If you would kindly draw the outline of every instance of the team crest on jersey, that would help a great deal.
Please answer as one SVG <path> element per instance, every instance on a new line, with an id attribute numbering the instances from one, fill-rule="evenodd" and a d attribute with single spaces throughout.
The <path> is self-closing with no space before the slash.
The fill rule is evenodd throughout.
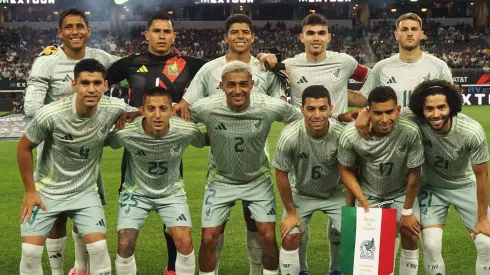
<path id="1" fill-rule="evenodd" d="M 167 67 L 169 77 L 170 75 L 173 76 L 177 76 L 179 73 L 179 68 L 176 62 L 174 62 Z"/>
<path id="2" fill-rule="evenodd" d="M 423 81 L 426 81 L 431 79 L 430 76 L 430 71 L 427 75 L 422 77 Z"/>
<path id="3" fill-rule="evenodd" d="M 405 152 L 406 152 L 407 148 L 405 144 L 402 145 L 397 147 L 395 153 L 396 151 L 396 155 L 399 155 Z"/>
<path id="4" fill-rule="evenodd" d="M 180 155 L 182 149 L 180 145 L 175 145 L 177 146 L 172 147 L 170 150 L 171 155 L 174 156 Z"/>
<path id="5" fill-rule="evenodd" d="M 256 132 L 261 130 L 261 120 L 257 120 L 257 121 L 252 123 L 251 128 L 252 132 Z"/>
<path id="6" fill-rule="evenodd" d="M 259 79 L 254 79 L 254 87 L 257 88 L 259 87 L 260 81 Z"/>
<path id="7" fill-rule="evenodd" d="M 335 72 L 331 73 L 330 77 L 332 81 L 335 81 L 340 79 L 342 75 L 340 68 L 337 68 L 337 70 Z"/>
<path id="8" fill-rule="evenodd" d="M 453 154 L 456 158 L 461 157 L 464 153 L 464 148 L 462 147 L 458 149 L 454 149 Z"/>
<path id="9" fill-rule="evenodd" d="M 109 129 L 105 127 L 104 128 L 103 126 L 97 134 L 99 138 L 104 138 L 108 135 Z"/>

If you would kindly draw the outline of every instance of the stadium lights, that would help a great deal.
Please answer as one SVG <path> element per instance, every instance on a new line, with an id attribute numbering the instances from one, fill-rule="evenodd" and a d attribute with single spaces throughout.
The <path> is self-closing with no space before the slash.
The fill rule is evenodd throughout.
<path id="1" fill-rule="evenodd" d="M 84 12 L 86 15 L 90 15 L 91 14 L 90 11 L 86 11 Z"/>
<path id="2" fill-rule="evenodd" d="M 53 13 L 54 15 L 58 15 L 60 13 L 58 11 L 54 11 Z"/>
<path id="3" fill-rule="evenodd" d="M 396 8 L 392 8 L 391 11 L 393 13 L 397 12 L 397 9 Z"/>
<path id="4" fill-rule="evenodd" d="M 174 11 L 173 10 L 169 10 L 166 12 L 170 15 L 173 15 Z"/>
<path id="5" fill-rule="evenodd" d="M 418 2 L 418 0 L 410 0 L 410 2 Z"/>
<path id="6" fill-rule="evenodd" d="M 473 6 L 475 4 L 472 2 L 469 4 Z"/>
<path id="7" fill-rule="evenodd" d="M 427 8 L 422 8 L 421 11 L 422 12 L 424 13 L 427 12 Z"/>

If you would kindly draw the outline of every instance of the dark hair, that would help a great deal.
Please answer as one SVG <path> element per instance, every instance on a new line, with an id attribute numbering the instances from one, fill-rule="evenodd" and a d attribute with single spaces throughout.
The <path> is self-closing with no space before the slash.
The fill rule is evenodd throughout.
<path id="1" fill-rule="evenodd" d="M 382 103 L 386 102 L 390 100 L 394 100 L 396 104 L 397 102 L 397 96 L 395 92 L 392 87 L 386 86 L 381 86 L 374 88 L 370 93 L 368 97 L 368 104 L 370 107 L 373 102 L 378 103 Z"/>
<path id="2" fill-rule="evenodd" d="M 89 27 L 88 19 L 83 11 L 77 8 L 73 7 L 63 10 L 64 11 L 60 14 L 59 23 L 59 27 L 61 30 L 63 22 L 63 21 L 67 16 L 72 15 L 80 16 L 88 27 Z"/>
<path id="3" fill-rule="evenodd" d="M 157 20 L 170 21 L 170 23 L 173 31 L 174 29 L 174 22 L 168 15 L 164 14 L 154 14 L 147 23 L 147 30 L 149 30 L 153 22 L 153 21 Z"/>
<path id="4" fill-rule="evenodd" d="M 225 22 L 225 34 L 229 34 L 228 33 L 232 24 L 239 23 L 244 23 L 248 24 L 251 32 L 253 32 L 252 27 L 253 29 L 253 24 L 251 19 L 247 16 L 243 14 L 235 14 L 228 17 Z"/>
<path id="5" fill-rule="evenodd" d="M 143 98 L 144 100 L 148 97 L 159 96 L 164 96 L 169 98 L 170 102 L 172 102 L 172 94 L 166 89 L 162 87 L 158 86 L 154 87 L 153 87 L 144 92 Z"/>
<path id="6" fill-rule="evenodd" d="M 74 72 L 74 76 L 76 81 L 81 72 L 98 72 L 102 73 L 104 80 L 106 77 L 106 70 L 104 66 L 98 61 L 95 59 L 83 59 L 75 65 Z"/>
<path id="7" fill-rule="evenodd" d="M 331 97 L 329 92 L 327 88 L 326 88 L 322 85 L 311 85 L 304 89 L 302 96 L 302 106 L 305 104 L 306 98 L 311 98 L 318 99 L 327 97 L 329 104 L 331 104 Z"/>
<path id="8" fill-rule="evenodd" d="M 321 25 L 328 26 L 328 22 L 326 18 L 321 14 L 316 13 L 312 13 L 305 17 L 302 21 L 302 28 L 303 28 L 308 25 Z"/>
<path id="9" fill-rule="evenodd" d="M 446 101 L 449 106 L 450 110 L 450 115 L 454 116 L 462 110 L 462 98 L 459 87 L 456 86 L 444 80 L 427 80 L 417 85 L 410 97 L 409 107 L 414 114 L 421 119 L 425 119 L 424 114 L 424 108 L 426 97 L 439 94 L 446 96 Z"/>

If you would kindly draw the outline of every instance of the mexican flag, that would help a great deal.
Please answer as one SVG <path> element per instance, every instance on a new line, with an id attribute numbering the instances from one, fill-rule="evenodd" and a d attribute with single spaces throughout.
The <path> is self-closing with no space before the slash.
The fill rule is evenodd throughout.
<path id="1" fill-rule="evenodd" d="M 370 208 L 368 213 L 362 207 L 356 207 L 344 206 L 342 209 L 341 232 L 340 255 L 340 267 L 342 274 L 351 275 L 389 275 L 394 273 L 394 248 L 396 233 L 396 209 L 384 208 Z"/>

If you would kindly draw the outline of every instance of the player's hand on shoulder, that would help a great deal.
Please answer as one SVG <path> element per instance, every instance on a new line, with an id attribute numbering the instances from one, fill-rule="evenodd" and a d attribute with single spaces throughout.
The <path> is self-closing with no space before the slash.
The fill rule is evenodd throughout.
<path id="1" fill-rule="evenodd" d="M 47 211 L 47 210 L 44 204 L 38 194 L 36 190 L 32 192 L 25 192 L 20 213 L 20 223 L 22 223 L 25 218 L 27 222 L 29 222 L 31 218 L 33 211 L 36 206 L 39 206 L 43 211 Z"/>
<path id="2" fill-rule="evenodd" d="M 134 119 L 142 115 L 141 112 L 137 111 L 138 112 L 125 112 L 122 114 L 121 115 L 116 123 L 116 128 L 121 129 L 123 129 L 124 128 L 126 123 L 130 123 L 134 121 Z"/>
<path id="3" fill-rule="evenodd" d="M 421 231 L 421 223 L 413 213 L 410 215 L 402 215 L 400 219 L 400 228 L 402 228 L 411 234 L 419 236 Z M 403 233 L 403 230 L 401 230 L 400 233 Z"/>
<path id="4" fill-rule="evenodd" d="M 287 213 L 284 217 L 281 223 L 280 229 L 282 238 L 285 238 L 294 227 L 298 227 L 301 233 L 303 230 L 302 225 L 300 220 L 296 213 Z"/>
<path id="5" fill-rule="evenodd" d="M 49 46 L 48 46 L 44 48 L 42 52 L 37 55 L 40 56 L 45 56 L 49 55 L 54 54 L 56 53 L 57 49 L 59 46 L 58 44 L 54 44 Z"/>
<path id="6" fill-rule="evenodd" d="M 357 117 L 355 120 L 355 126 L 357 131 L 361 137 L 365 138 L 369 138 L 370 136 L 371 129 L 372 125 L 370 123 L 370 116 L 366 108 L 358 113 Z"/>
<path id="7" fill-rule="evenodd" d="M 189 104 L 183 99 L 181 99 L 181 101 L 173 106 L 173 110 L 174 114 L 178 114 L 183 120 L 190 121 L 191 117 L 190 115 Z"/>
<path id="8" fill-rule="evenodd" d="M 358 110 L 352 110 L 345 113 L 339 114 L 338 117 L 339 121 L 344 122 L 351 122 L 357 119 L 358 115 L 361 110 L 357 109 Z"/>
<path id="9" fill-rule="evenodd" d="M 475 227 L 475 229 L 472 235 L 473 239 L 475 239 L 477 234 L 483 234 L 489 237 L 490 237 L 490 220 L 486 219 L 478 221 Z"/>
<path id="10" fill-rule="evenodd" d="M 274 69 L 276 65 L 278 62 L 277 58 L 275 54 L 264 53 L 260 53 L 257 57 L 259 58 L 261 65 L 262 70 L 264 70 L 265 71 Z"/>

